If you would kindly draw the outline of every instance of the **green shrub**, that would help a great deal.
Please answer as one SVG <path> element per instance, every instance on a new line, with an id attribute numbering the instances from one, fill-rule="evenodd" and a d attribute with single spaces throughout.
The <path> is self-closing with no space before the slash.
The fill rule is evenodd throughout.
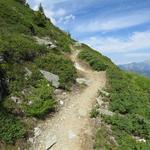
<path id="1" fill-rule="evenodd" d="M 107 66 L 107 77 L 109 86 L 108 87 L 108 92 L 111 93 L 110 98 L 110 107 L 111 111 L 121 114 L 123 116 L 117 115 L 110 117 L 106 117 L 104 118 L 105 122 L 106 122 L 112 125 L 113 133 L 119 145 L 118 146 L 119 150 L 134 149 L 141 150 L 150 149 L 150 142 L 149 144 L 150 138 L 150 99 L 149 101 L 150 93 L 150 81 L 148 78 L 142 77 L 132 73 L 127 73 L 122 71 L 114 65 L 113 65 L 111 61 L 97 52 L 93 51 L 89 48 L 84 45 L 81 49 L 84 49 L 79 53 L 79 58 L 83 59 L 83 60 L 87 61 L 94 70 L 103 70 L 101 66 L 101 64 L 103 64 Z M 142 138 L 144 137 L 147 141 L 146 143 L 142 143 L 136 142 L 136 140 L 131 136 L 138 136 Z M 97 140 L 100 140 L 99 137 L 97 137 Z M 110 148 L 105 148 L 108 149 Z"/>
<path id="2" fill-rule="evenodd" d="M 35 41 L 31 38 L 27 36 L 21 36 L 16 34 L 12 34 L 11 36 L 2 37 L 2 43 L 1 48 L 2 54 L 4 58 L 4 60 L 11 63 L 16 62 L 22 63 L 24 61 L 33 61 L 34 58 L 39 55 L 43 54 L 47 52 L 47 50 L 46 46 L 43 46 L 37 45 Z M 7 41 L 3 41 L 6 39 L 7 39 Z"/>
<path id="3" fill-rule="evenodd" d="M 45 15 L 39 11 L 37 11 L 36 13 L 35 11 L 35 16 L 34 21 L 37 26 L 42 27 L 46 27 L 47 21 Z"/>
<path id="4" fill-rule="evenodd" d="M 25 135 L 26 131 L 24 125 L 17 119 L 13 116 L 11 115 L 9 115 L 9 113 L 3 111 L 1 107 L 0 116 L 0 140 L 9 144 L 10 144 L 14 143 L 16 139 L 23 138 Z"/>
<path id="5" fill-rule="evenodd" d="M 79 54 L 79 58 L 83 60 L 87 61 L 92 68 L 93 69 L 99 71 L 103 71 L 107 70 L 108 66 L 111 66 L 112 64 L 112 63 L 109 59 L 104 56 L 103 56 L 99 53 L 93 50 L 92 50 L 88 47 L 84 45 L 85 46 L 81 47 L 82 50 Z"/>
<path id="6" fill-rule="evenodd" d="M 117 146 L 115 142 L 116 141 L 112 141 L 111 138 L 112 136 L 113 138 L 112 132 L 111 134 L 109 129 L 106 129 L 108 128 L 104 125 L 102 125 L 97 131 L 95 136 L 94 149 L 95 150 L 101 150 L 99 149 L 106 150 L 118 150 Z"/>
<path id="7" fill-rule="evenodd" d="M 68 89 L 70 88 L 73 82 L 75 82 L 76 72 L 75 68 L 73 64 L 70 60 L 65 58 L 64 56 L 60 55 L 56 55 L 52 53 L 48 54 L 47 56 L 41 57 L 36 60 L 36 64 L 37 64 L 39 68 L 49 71 L 57 75 L 59 75 L 60 79 L 61 88 Z"/>
<path id="8" fill-rule="evenodd" d="M 92 110 L 90 114 L 91 119 L 92 118 L 96 118 L 99 114 L 99 111 L 97 110 L 98 108 L 96 105 Z"/>
<path id="9" fill-rule="evenodd" d="M 53 98 L 53 90 L 52 88 L 47 81 L 43 80 L 39 80 L 39 81 L 35 88 L 32 88 L 31 93 L 27 98 L 27 101 L 29 102 L 30 101 L 33 103 L 29 105 L 28 103 L 24 106 L 25 111 L 28 116 L 41 117 L 42 117 L 49 112 L 54 110 L 56 103 Z"/>

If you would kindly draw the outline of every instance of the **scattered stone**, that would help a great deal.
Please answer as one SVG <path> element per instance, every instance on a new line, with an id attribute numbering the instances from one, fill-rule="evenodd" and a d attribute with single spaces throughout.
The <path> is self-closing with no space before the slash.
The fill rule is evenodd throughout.
<path id="1" fill-rule="evenodd" d="M 57 46 L 53 44 L 48 48 L 53 49 L 57 47 Z"/>
<path id="2" fill-rule="evenodd" d="M 62 90 L 60 89 L 55 89 L 54 92 L 55 96 L 56 95 L 62 94 Z"/>
<path id="3" fill-rule="evenodd" d="M 96 97 L 97 102 L 99 105 L 100 107 L 103 103 L 102 98 L 100 95 L 97 99 Z"/>
<path id="4" fill-rule="evenodd" d="M 32 74 L 32 72 L 26 67 L 25 66 L 26 75 L 25 73 L 26 78 L 27 76 L 31 76 Z"/>
<path id="5" fill-rule="evenodd" d="M 115 137 L 111 136 L 109 138 L 111 142 L 112 143 L 116 144 L 117 143 L 115 139 Z"/>
<path id="6" fill-rule="evenodd" d="M 28 104 L 30 106 L 34 103 L 31 101 L 29 101 Z"/>
<path id="7" fill-rule="evenodd" d="M 60 101 L 60 105 L 64 105 L 64 102 L 62 101 Z"/>
<path id="8" fill-rule="evenodd" d="M 19 97 L 13 96 L 10 97 L 12 101 L 18 104 L 21 104 L 22 103 Z"/>
<path id="9" fill-rule="evenodd" d="M 68 134 L 69 139 L 73 139 L 77 136 L 76 135 L 73 131 L 69 130 L 68 133 Z"/>
<path id="10" fill-rule="evenodd" d="M 114 113 L 108 110 L 101 108 L 99 110 L 98 108 L 99 114 L 101 114 L 111 116 L 115 115 L 114 114 Z"/>
<path id="11" fill-rule="evenodd" d="M 30 143 L 34 143 L 34 139 L 33 138 L 29 138 L 28 140 Z"/>
<path id="12" fill-rule="evenodd" d="M 144 142 L 145 144 L 146 140 L 145 139 L 138 136 L 131 136 L 138 142 Z"/>
<path id="13" fill-rule="evenodd" d="M 35 127 L 34 130 L 34 136 L 35 138 L 39 136 L 41 133 L 41 129 L 39 127 Z"/>
<path id="14" fill-rule="evenodd" d="M 107 97 L 111 96 L 109 95 L 111 94 L 103 90 L 99 90 L 101 94 Z"/>
<path id="15" fill-rule="evenodd" d="M 59 81 L 59 76 L 49 72 L 48 71 L 40 70 L 40 71 L 46 79 L 50 82 L 51 82 L 53 87 L 58 88 L 60 84 Z"/>
<path id="16" fill-rule="evenodd" d="M 78 84 L 83 84 L 88 86 L 90 83 L 89 81 L 84 78 L 77 78 L 76 81 Z"/>

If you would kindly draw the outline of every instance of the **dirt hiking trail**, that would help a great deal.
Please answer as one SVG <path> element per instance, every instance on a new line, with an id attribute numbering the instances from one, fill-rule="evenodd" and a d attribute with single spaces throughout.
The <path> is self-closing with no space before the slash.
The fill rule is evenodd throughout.
<path id="1" fill-rule="evenodd" d="M 56 114 L 52 117 L 40 122 L 38 126 L 38 128 L 40 128 L 39 134 L 34 140 L 33 145 L 31 149 L 36 150 L 49 150 L 47 149 L 54 150 L 91 150 L 93 149 L 92 144 L 92 128 L 90 116 L 90 112 L 92 108 L 93 104 L 95 104 L 96 100 L 96 98 L 98 95 L 98 90 L 103 88 L 104 87 L 105 87 L 106 80 L 106 76 L 105 72 L 99 72 L 93 71 L 87 67 L 85 67 L 79 60 L 78 62 L 77 56 L 78 52 L 77 51 L 72 54 L 71 58 L 74 63 L 77 70 L 81 73 L 83 77 L 89 81 L 89 85 L 87 86 L 82 90 L 77 92 L 73 91 L 70 93 L 65 93 L 69 99 Z"/>

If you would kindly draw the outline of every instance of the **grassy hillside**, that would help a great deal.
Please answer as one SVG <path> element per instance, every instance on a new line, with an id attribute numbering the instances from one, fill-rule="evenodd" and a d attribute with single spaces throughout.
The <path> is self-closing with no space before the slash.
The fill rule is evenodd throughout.
<path id="1" fill-rule="evenodd" d="M 82 51 L 80 52 L 79 57 L 89 63 L 91 67 L 95 70 L 106 70 L 108 79 L 109 80 L 108 85 L 108 92 L 112 94 L 108 100 L 110 105 L 109 104 L 109 109 L 117 114 L 111 117 L 103 116 L 103 120 L 108 124 L 112 125 L 112 131 L 115 138 L 117 140 L 118 146 L 115 146 L 107 141 L 105 137 L 108 139 L 108 131 L 104 128 L 102 133 L 101 129 L 97 132 L 95 149 L 99 149 L 103 144 L 103 149 L 110 149 L 114 146 L 114 149 L 125 150 L 129 150 L 133 149 L 140 150 L 146 150 L 150 149 L 150 92 L 150 79 L 142 77 L 135 74 L 130 73 L 126 73 L 122 71 L 113 64 L 109 59 L 97 52 L 86 46 L 84 46 Z M 137 142 L 133 137 L 145 138 L 146 142 Z"/>
<path id="2" fill-rule="evenodd" d="M 50 19 L 46 18 L 43 12 L 39 11 L 34 11 L 30 9 L 28 5 L 21 4 L 18 0 L 1 0 L 0 3 L 0 96 L 2 96 L 2 100 L 0 102 L 0 143 L 14 143 L 18 139 L 26 137 L 29 132 L 30 128 L 30 123 L 26 124 L 26 119 L 29 117 L 35 117 L 40 118 L 44 117 L 48 113 L 54 111 L 57 104 L 54 98 L 53 92 L 55 89 L 44 77 L 40 72 L 40 69 L 50 72 L 59 76 L 60 80 L 60 88 L 67 90 L 69 90 L 73 83 L 75 82 L 76 72 L 72 62 L 64 54 L 70 52 L 70 45 L 74 42 L 67 33 L 62 31 L 51 23 Z M 41 38 L 45 37 L 51 40 L 50 41 L 56 45 L 53 49 L 45 45 L 39 45 L 34 37 L 38 37 Z"/>
<path id="3" fill-rule="evenodd" d="M 14 144 L 19 139 L 27 137 L 33 126 L 30 122 L 34 116 L 39 119 L 44 117 L 47 113 L 55 111 L 57 104 L 54 97 L 54 92 L 55 88 L 46 80 L 40 72 L 40 69 L 50 72 L 59 76 L 60 78 L 60 88 L 68 91 L 75 81 L 76 75 L 76 71 L 73 64 L 66 56 L 71 51 L 70 47 L 74 42 L 68 34 L 55 27 L 48 18 L 46 18 L 42 11 L 34 11 L 30 9 L 28 5 L 24 5 L 18 2 L 18 0 L 1 0 L 0 3 L 0 100 L 0 150 L 1 148 L 1 144 Z M 108 83 L 108 92 L 112 94 L 108 100 L 110 105 L 109 109 L 117 114 L 111 117 L 103 116 L 103 121 L 112 126 L 112 133 L 110 134 L 105 127 L 99 129 L 96 135 L 96 140 L 95 149 L 99 149 L 102 145 L 104 149 L 131 150 L 129 149 L 141 150 L 150 149 L 150 98 L 150 80 L 146 78 L 136 75 L 137 74 L 126 73 L 122 71 L 112 63 L 110 59 L 95 51 L 83 44 L 77 48 L 81 50 L 79 58 L 89 63 L 93 70 L 102 71 L 107 71 Z M 35 39 L 35 37 L 43 38 L 44 37 L 49 38 L 51 42 L 57 46 L 52 49 L 45 45 L 39 45 Z M 108 134 L 115 136 L 118 145 L 113 144 L 108 142 L 109 138 Z M 144 138 L 147 142 L 137 142 L 134 137 Z"/>

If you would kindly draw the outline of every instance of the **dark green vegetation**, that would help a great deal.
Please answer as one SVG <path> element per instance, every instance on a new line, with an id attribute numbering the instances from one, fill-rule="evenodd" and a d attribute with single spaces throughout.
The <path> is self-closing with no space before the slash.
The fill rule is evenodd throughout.
<path id="1" fill-rule="evenodd" d="M 0 108 L 0 142 L 7 143 L 14 143 L 18 139 L 26 136 L 27 130 L 24 119 L 26 117 L 35 117 L 42 118 L 48 113 L 54 111 L 57 104 L 54 98 L 53 92 L 55 89 L 51 85 L 43 76 L 40 72 L 40 68 L 60 76 L 60 88 L 69 90 L 72 84 L 75 80 L 76 72 L 72 62 L 67 58 L 65 54 L 70 52 L 70 45 L 74 42 L 69 35 L 53 25 L 49 19 L 45 16 L 41 4 L 38 11 L 34 11 L 30 9 L 28 4 L 25 3 L 25 0 L 1 0 L 0 3 Z M 55 48 L 51 49 L 45 45 L 39 45 L 33 36 L 36 36 L 40 38 L 45 37 L 49 38 L 56 46 Z"/>
<path id="2" fill-rule="evenodd" d="M 69 59 L 65 58 L 65 60 L 63 55 L 57 55 L 50 53 L 52 54 L 46 55 L 48 56 L 41 57 L 36 60 L 36 65 L 37 63 L 38 67 L 51 72 L 60 76 L 60 83 L 61 88 L 68 89 L 69 89 L 72 83 L 75 82 L 76 71 L 74 67 L 72 62 Z"/>
<path id="3" fill-rule="evenodd" d="M 100 130 L 99 128 L 96 134 L 95 142 L 94 147 L 95 150 L 117 150 L 117 147 L 115 141 L 113 139 L 113 135 L 110 130 L 105 127 L 105 125 L 101 125 Z"/>
<path id="4" fill-rule="evenodd" d="M 99 71 L 105 71 L 111 64 L 112 66 L 111 60 L 108 58 L 99 53 L 100 52 L 94 51 L 89 47 L 85 45 L 82 45 L 81 51 L 82 50 L 79 54 L 79 58 L 88 62 L 92 68 L 93 69 Z"/>
<path id="5" fill-rule="evenodd" d="M 99 111 L 97 110 L 98 108 L 98 106 L 97 106 L 93 107 L 93 108 L 90 114 L 91 119 L 92 118 L 95 118 L 99 116 Z"/>
<path id="6" fill-rule="evenodd" d="M 142 77 L 135 74 L 130 73 L 126 73 L 122 71 L 118 68 L 108 59 L 97 52 L 94 51 L 88 47 L 83 47 L 83 51 L 79 54 L 79 58 L 87 61 L 94 70 L 106 70 L 109 82 L 108 85 L 108 91 L 111 95 L 109 100 L 110 106 L 110 110 L 117 114 L 111 117 L 105 116 L 103 120 L 108 124 L 112 125 L 112 131 L 114 136 L 117 141 L 118 145 L 117 149 L 122 150 L 128 150 L 132 149 L 141 150 L 146 150 L 150 149 L 150 79 Z M 101 140 L 105 131 L 101 132 L 101 128 L 97 133 L 96 138 L 96 142 L 95 149 L 99 148 L 100 144 L 98 144 Z M 133 137 L 145 138 L 146 142 L 137 142 Z M 96 117 L 97 116 L 97 112 L 93 111 L 91 116 Z M 108 145 L 105 149 L 111 149 Z"/>
<path id="7" fill-rule="evenodd" d="M 46 114 L 55 110 L 56 104 L 53 93 L 55 89 L 51 85 L 43 76 L 40 72 L 40 69 L 54 73 L 60 77 L 60 88 L 66 89 L 68 90 L 75 81 L 76 72 L 72 62 L 67 57 L 66 53 L 70 53 L 70 45 L 75 42 L 70 37 L 70 35 L 60 30 L 52 24 L 50 20 L 45 16 L 41 5 L 39 11 L 35 11 L 31 10 L 24 0 L 0 0 L 0 142 L 5 143 L 14 143 L 17 139 L 24 138 L 27 134 L 28 129 L 26 127 L 24 118 L 33 117 L 43 118 Z M 84 44 L 78 48 L 82 50 L 78 57 L 81 59 L 87 61 L 94 70 L 101 71 L 107 71 L 108 81 L 109 79 L 108 90 L 111 94 L 109 101 L 111 110 L 117 114 L 111 117 L 105 116 L 103 118 L 104 122 L 112 126 L 112 133 L 109 137 L 110 132 L 104 127 L 96 133 L 95 149 L 104 148 L 102 149 L 137 150 L 149 150 L 150 148 L 150 80 L 146 78 L 133 74 L 123 72 L 112 63 L 110 59 L 93 50 Z M 44 45 L 39 45 L 32 36 L 43 37 L 48 37 L 56 46 L 55 48 L 51 49 Z M 137 142 L 133 137 L 145 138 L 146 142 Z M 98 112 L 94 109 L 90 117 L 98 117 Z M 118 144 L 117 145 L 108 138 L 112 135 L 114 136 Z"/>
<path id="8" fill-rule="evenodd" d="M 6 112 L 2 110 L 0 112 L 0 128 L 1 126 L 0 133 L 0 138 L 1 140 L 6 142 L 10 144 L 14 142 L 15 138 L 16 139 L 22 138 L 25 134 L 25 129 L 23 123 L 21 123 L 18 119 L 17 120 L 14 116 L 10 115 Z"/>

